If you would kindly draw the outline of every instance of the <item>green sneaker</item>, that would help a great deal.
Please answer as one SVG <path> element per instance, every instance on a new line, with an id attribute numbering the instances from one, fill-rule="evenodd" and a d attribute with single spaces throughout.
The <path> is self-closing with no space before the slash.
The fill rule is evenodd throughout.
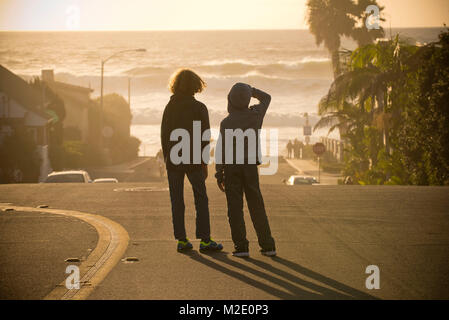
<path id="1" fill-rule="evenodd" d="M 179 252 L 185 251 L 193 249 L 193 246 L 187 238 L 186 241 L 178 240 L 177 249 L 178 253 Z"/>
<path id="2" fill-rule="evenodd" d="M 211 239 L 210 240 L 209 242 L 200 241 L 200 252 L 215 251 L 221 251 L 223 248 L 222 244 L 217 243 Z"/>

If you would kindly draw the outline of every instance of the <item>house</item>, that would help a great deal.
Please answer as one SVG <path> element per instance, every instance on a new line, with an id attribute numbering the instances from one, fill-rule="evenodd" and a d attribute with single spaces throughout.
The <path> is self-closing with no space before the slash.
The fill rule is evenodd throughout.
<path id="1" fill-rule="evenodd" d="M 4 67 L 0 65 L 0 146 L 5 137 L 13 133 L 15 129 L 20 128 L 26 129 L 26 131 L 31 132 L 38 147 L 38 152 L 41 158 L 40 176 L 39 179 L 41 181 L 46 178 L 48 173 L 52 172 L 48 155 L 49 128 L 53 119 L 52 115 L 46 112 L 42 94 L 37 90 L 30 86 L 27 82 Z"/>
<path id="2" fill-rule="evenodd" d="M 97 118 L 99 108 L 90 96 L 93 91 L 93 89 L 61 82 L 55 80 L 53 70 L 42 70 L 41 75 L 42 81 L 57 95 L 64 101 L 66 115 L 63 122 L 64 132 L 76 132 L 80 135 L 77 138 L 85 143 L 88 143 L 98 145 L 101 133 Z"/>

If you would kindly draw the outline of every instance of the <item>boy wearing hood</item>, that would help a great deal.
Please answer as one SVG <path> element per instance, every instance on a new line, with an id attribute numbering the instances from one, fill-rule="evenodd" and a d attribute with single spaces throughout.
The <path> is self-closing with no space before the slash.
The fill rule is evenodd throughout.
<path id="1" fill-rule="evenodd" d="M 243 211 L 243 194 L 245 194 L 252 222 L 256 231 L 262 254 L 268 256 L 276 256 L 275 242 L 272 236 L 259 184 L 258 166 L 261 162 L 261 154 L 259 146 L 259 131 L 262 126 L 264 117 L 271 101 L 270 95 L 247 84 L 237 83 L 232 88 L 228 96 L 228 109 L 229 115 L 220 123 L 220 133 L 215 154 L 216 158 L 216 175 L 218 187 L 226 194 L 228 209 L 228 217 L 235 249 L 233 256 L 244 257 L 249 257 L 249 242 L 246 237 L 246 230 Z M 249 107 L 250 101 L 252 97 L 259 100 L 259 104 Z M 242 141 L 244 148 L 238 148 Z M 249 140 L 254 137 L 253 143 Z"/>

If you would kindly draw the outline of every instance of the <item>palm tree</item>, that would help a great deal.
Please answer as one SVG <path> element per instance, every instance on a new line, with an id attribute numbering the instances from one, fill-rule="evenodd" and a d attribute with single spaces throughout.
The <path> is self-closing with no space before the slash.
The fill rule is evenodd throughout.
<path id="1" fill-rule="evenodd" d="M 367 159 L 375 166 L 378 161 L 378 154 L 383 149 L 388 157 L 391 153 L 390 135 L 394 130 L 392 118 L 396 118 L 395 122 L 400 124 L 403 105 L 395 97 L 398 91 L 403 92 L 402 88 L 406 86 L 410 73 L 414 71 L 419 63 L 419 48 L 415 46 L 402 42 L 397 37 L 389 41 L 383 41 L 359 48 L 352 53 L 349 62 L 349 70 L 338 76 L 333 83 L 327 95 L 323 97 L 319 105 L 319 113 L 322 117 L 314 129 L 331 126 L 331 130 L 338 128 L 343 137 L 350 140 L 352 154 L 358 156 L 361 160 Z M 388 171 L 386 177 L 387 181 L 389 177 Z"/>
<path id="2" fill-rule="evenodd" d="M 332 56 L 332 64 L 335 78 L 341 73 L 341 69 L 339 51 L 341 43 L 340 38 L 342 36 L 350 36 L 356 21 L 353 15 L 356 12 L 354 4 L 352 0 L 308 0 L 307 4 L 308 8 L 308 14 L 307 21 L 311 33 L 315 35 L 317 45 L 324 44 Z"/>
<path id="3" fill-rule="evenodd" d="M 342 133 L 343 131 L 345 133 L 354 129 L 358 124 L 362 118 L 362 114 L 356 106 L 349 102 L 344 102 L 341 106 L 330 109 L 329 106 L 329 102 L 326 101 L 327 97 L 324 97 L 320 103 L 323 109 L 323 110 L 318 113 L 322 116 L 318 122 L 314 125 L 314 131 L 323 128 L 329 128 L 328 134 L 337 129 Z M 335 100 L 331 103 L 334 104 Z"/>
<path id="4" fill-rule="evenodd" d="M 358 23 L 354 26 L 352 31 L 351 36 L 357 43 L 359 47 L 374 43 L 376 39 L 383 38 L 385 34 L 384 30 L 380 25 L 378 29 L 367 29 L 366 24 L 367 20 L 371 14 L 366 12 L 366 10 L 369 6 L 373 5 L 378 7 L 380 16 L 379 19 L 381 21 L 386 21 L 382 16 L 382 12 L 384 9 L 384 7 L 379 6 L 376 0 L 357 0 L 355 7 Z"/>
<path id="5" fill-rule="evenodd" d="M 370 30 L 366 28 L 365 23 L 369 15 L 365 12 L 368 5 L 375 5 L 379 7 L 380 13 L 384 8 L 377 5 L 377 1 L 373 0 L 357 0 L 357 4 L 352 0 L 308 0 L 307 4 L 308 8 L 308 13 L 307 22 L 311 33 L 315 35 L 317 45 L 324 44 L 332 56 L 332 62 L 334 74 L 334 80 L 341 72 L 340 52 L 341 40 L 341 36 L 345 36 L 353 38 L 360 46 L 372 43 L 378 38 L 383 37 L 384 33 L 383 28 Z"/>

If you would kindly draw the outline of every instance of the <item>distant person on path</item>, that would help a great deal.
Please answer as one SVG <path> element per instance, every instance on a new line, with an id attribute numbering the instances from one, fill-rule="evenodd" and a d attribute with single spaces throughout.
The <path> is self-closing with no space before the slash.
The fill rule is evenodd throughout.
<path id="1" fill-rule="evenodd" d="M 287 145 L 288 156 L 287 158 L 291 159 L 292 157 L 293 145 L 291 140 L 290 139 Z"/>
<path id="2" fill-rule="evenodd" d="M 298 140 L 298 139 L 295 138 L 293 145 L 294 154 L 294 158 L 297 159 L 301 158 L 300 157 L 300 144 Z"/>
<path id="3" fill-rule="evenodd" d="M 156 159 L 158 160 L 162 158 L 163 160 L 163 152 L 161 148 L 157 153 L 156 155 Z"/>
<path id="4" fill-rule="evenodd" d="M 247 139 L 244 149 L 245 153 L 236 155 L 239 151 L 233 152 L 234 162 L 225 164 L 226 153 L 236 149 L 236 139 L 227 143 L 225 139 L 226 135 L 225 130 L 229 129 L 236 130 L 254 130 L 256 137 L 260 128 L 271 100 L 271 95 L 243 83 L 237 83 L 232 88 L 228 96 L 228 109 L 229 115 L 221 122 L 219 143 L 216 148 L 216 175 L 218 187 L 226 194 L 228 209 L 228 217 L 235 249 L 233 255 L 239 257 L 249 257 L 249 242 L 246 237 L 246 230 L 243 209 L 243 194 L 245 194 L 252 222 L 256 231 L 262 254 L 268 256 L 276 256 L 275 242 L 272 236 L 259 184 L 258 166 L 261 158 L 257 146 L 253 150 L 255 154 L 249 154 L 249 143 Z M 249 107 L 250 101 L 252 97 L 259 100 L 259 104 Z M 243 164 L 236 164 L 236 157 L 243 160 Z M 255 160 L 252 165 L 250 159 Z"/>
<path id="5" fill-rule="evenodd" d="M 160 178 L 163 178 L 165 174 L 164 175 L 165 167 L 164 162 L 164 158 L 163 153 L 161 148 L 156 155 L 156 160 L 158 164 L 159 168 Z"/>
<path id="6" fill-rule="evenodd" d="M 167 170 L 172 210 L 172 218 L 175 238 L 178 240 L 177 251 L 184 251 L 194 248 L 186 235 L 185 224 L 184 179 L 186 175 L 193 189 L 196 212 L 196 238 L 201 239 L 200 246 L 200 251 L 213 251 L 222 250 L 223 246 L 212 240 L 210 236 L 210 217 L 205 180 L 208 175 L 208 159 L 203 159 L 202 154 L 204 149 L 209 147 L 210 141 L 201 141 L 204 132 L 210 129 L 208 110 L 206 106 L 194 98 L 194 94 L 202 92 L 206 85 L 200 77 L 192 71 L 187 69 L 182 69 L 173 76 L 169 86 L 173 94 L 164 110 L 161 127 L 161 143 Z M 189 162 L 177 164 L 171 160 L 171 149 L 180 141 L 170 141 L 170 136 L 175 129 L 184 129 L 190 134 L 190 143 Z M 198 141 L 194 141 L 193 129 L 194 121 L 201 121 L 201 135 Z M 201 153 L 198 159 L 202 159 L 200 164 L 194 164 L 194 143 L 201 145 Z M 182 149 L 177 154 L 183 153 Z"/>

